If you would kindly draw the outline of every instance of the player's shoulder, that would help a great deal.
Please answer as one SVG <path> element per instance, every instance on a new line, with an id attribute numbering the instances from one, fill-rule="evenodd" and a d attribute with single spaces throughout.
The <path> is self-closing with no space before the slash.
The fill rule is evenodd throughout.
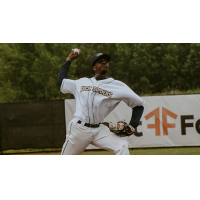
<path id="1" fill-rule="evenodd" d="M 128 86 L 123 82 L 118 80 L 114 80 L 113 83 L 119 86 L 124 86 L 122 87 Z"/>
<path id="2" fill-rule="evenodd" d="M 75 81 L 82 83 L 85 82 L 91 82 L 90 78 L 84 77 L 82 78 L 81 78 Z"/>
<path id="3" fill-rule="evenodd" d="M 84 80 L 88 80 L 90 78 L 84 77 L 77 80 L 82 80 L 80 81 Z"/>

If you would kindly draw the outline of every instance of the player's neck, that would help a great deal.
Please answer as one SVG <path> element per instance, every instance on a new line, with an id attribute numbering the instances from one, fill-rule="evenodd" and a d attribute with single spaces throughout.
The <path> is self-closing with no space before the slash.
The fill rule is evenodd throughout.
<path id="1" fill-rule="evenodd" d="M 95 74 L 95 78 L 96 80 L 100 80 L 107 79 L 108 78 L 106 74 L 105 75 Z"/>

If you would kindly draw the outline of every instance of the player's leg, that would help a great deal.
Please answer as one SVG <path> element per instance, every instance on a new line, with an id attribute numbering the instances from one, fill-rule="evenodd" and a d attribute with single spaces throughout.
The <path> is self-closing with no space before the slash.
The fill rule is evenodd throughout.
<path id="1" fill-rule="evenodd" d="M 66 140 L 63 146 L 63 148 L 61 154 L 62 155 L 81 155 L 82 153 L 90 143 L 90 142 L 87 141 L 79 143 L 73 144 L 69 139 L 67 140 Z"/>
<path id="2" fill-rule="evenodd" d="M 81 155 L 82 153 L 91 142 L 93 138 L 93 133 L 88 131 L 87 128 L 83 127 L 82 127 L 78 124 L 75 122 L 73 122 L 69 124 L 67 132 L 66 140 L 63 146 L 61 153 L 61 155 Z"/>
<path id="3" fill-rule="evenodd" d="M 110 132 L 109 128 L 105 126 L 105 127 L 102 128 L 99 133 L 97 133 L 93 140 L 91 144 L 92 144 L 100 148 L 101 149 L 103 149 L 114 152 L 117 155 L 129 155 L 128 142 L 124 140 L 118 136 L 111 132 Z"/>

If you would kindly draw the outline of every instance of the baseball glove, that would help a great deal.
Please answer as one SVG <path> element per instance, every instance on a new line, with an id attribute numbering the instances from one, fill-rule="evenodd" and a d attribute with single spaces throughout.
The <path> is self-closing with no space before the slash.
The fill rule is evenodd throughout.
<path id="1" fill-rule="evenodd" d="M 117 125 L 111 122 L 110 123 L 106 122 L 102 122 L 102 124 L 106 125 L 110 130 L 112 132 L 121 137 L 124 137 L 133 135 L 135 133 L 135 129 L 130 125 L 125 122 L 125 120 L 120 120 L 122 121 L 117 122 Z"/>
<path id="2" fill-rule="evenodd" d="M 143 136 L 143 133 L 141 132 L 137 132 L 137 128 L 133 128 L 132 126 L 127 124 L 125 121 L 126 120 L 122 120 L 118 122 L 117 123 L 117 127 L 115 123 L 109 122 L 111 123 L 106 122 L 102 122 L 102 124 L 106 125 L 110 130 L 112 132 L 121 137 L 127 137 L 125 136 L 136 135 L 134 136 L 139 137 Z"/>

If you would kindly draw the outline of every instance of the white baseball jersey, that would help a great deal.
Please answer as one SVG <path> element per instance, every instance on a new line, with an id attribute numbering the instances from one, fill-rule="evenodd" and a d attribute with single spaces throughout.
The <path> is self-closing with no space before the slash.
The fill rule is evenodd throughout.
<path id="1" fill-rule="evenodd" d="M 92 78 L 82 78 L 78 80 L 63 79 L 60 91 L 65 94 L 66 93 L 70 93 L 74 95 L 76 100 L 76 111 L 74 115 L 77 118 L 86 123 L 94 124 L 98 124 L 102 122 L 107 115 L 109 115 L 120 102 L 120 101 L 124 101 L 128 106 L 132 108 L 138 106 L 142 106 L 145 102 L 124 83 L 120 81 L 110 78 L 97 81 L 94 77 Z"/>

